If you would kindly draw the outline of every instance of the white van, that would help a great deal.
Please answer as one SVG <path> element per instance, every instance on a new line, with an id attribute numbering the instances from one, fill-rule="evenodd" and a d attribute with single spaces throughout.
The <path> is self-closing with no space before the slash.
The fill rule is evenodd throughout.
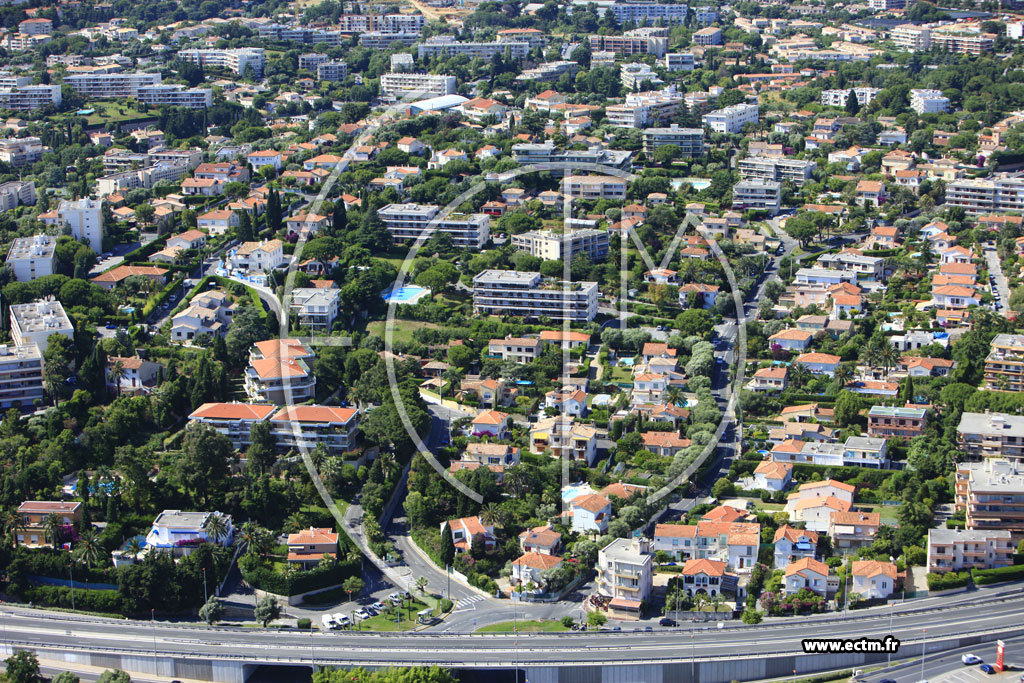
<path id="1" fill-rule="evenodd" d="M 350 621 L 348 616 L 340 612 L 333 614 L 333 619 L 336 624 L 336 628 L 343 628 L 349 625 Z"/>
<path id="2" fill-rule="evenodd" d="M 330 614 L 323 614 L 321 617 L 322 625 L 325 630 L 331 630 L 337 627 L 336 623 Z"/>

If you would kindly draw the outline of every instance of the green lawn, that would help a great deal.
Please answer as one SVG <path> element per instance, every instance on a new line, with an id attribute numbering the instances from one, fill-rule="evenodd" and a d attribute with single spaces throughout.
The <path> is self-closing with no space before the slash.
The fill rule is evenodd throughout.
<path id="1" fill-rule="evenodd" d="M 442 329 L 441 325 L 435 323 L 420 321 L 415 321 L 395 320 L 394 324 L 393 339 L 394 343 L 405 342 L 411 342 L 413 332 L 417 329 Z M 372 321 L 366 325 L 367 333 L 384 339 L 386 326 L 386 321 Z"/>
<path id="2" fill-rule="evenodd" d="M 525 620 L 516 622 L 510 621 L 493 624 L 479 628 L 475 633 L 497 633 L 512 632 L 515 627 L 519 633 L 558 632 L 570 631 L 571 629 L 562 625 L 560 621 L 544 620 Z"/>
<path id="3" fill-rule="evenodd" d="M 156 109 L 143 112 L 130 105 L 113 101 L 95 101 L 86 104 L 82 109 L 95 109 L 94 113 L 86 117 L 87 124 L 91 126 L 100 125 L 110 122 L 122 123 L 130 121 L 156 119 Z"/>
<path id="4" fill-rule="evenodd" d="M 619 364 L 610 367 L 610 373 L 608 373 L 606 381 L 617 382 L 632 382 L 633 375 L 630 367 L 627 367 Z"/>

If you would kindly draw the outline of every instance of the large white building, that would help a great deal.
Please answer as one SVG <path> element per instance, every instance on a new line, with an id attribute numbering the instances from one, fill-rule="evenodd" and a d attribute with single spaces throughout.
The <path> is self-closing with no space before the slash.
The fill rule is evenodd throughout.
<path id="1" fill-rule="evenodd" d="M 703 156 L 704 150 L 704 130 L 700 128 L 683 128 L 674 124 L 669 127 L 655 127 L 643 129 L 643 148 L 645 153 L 650 154 L 659 147 L 669 145 L 674 145 L 678 147 L 682 156 L 689 157 Z"/>
<path id="2" fill-rule="evenodd" d="M 0 348 L 0 409 L 7 409 L 13 407 L 31 407 L 36 400 L 44 398 L 42 354 L 36 344 L 20 345 L 2 344 Z"/>
<path id="3" fill-rule="evenodd" d="M 25 110 L 41 109 L 49 106 L 58 107 L 62 103 L 61 85 L 22 85 L 20 86 L 0 88 L 0 109 Z"/>
<path id="4" fill-rule="evenodd" d="M 56 334 L 74 340 L 74 328 L 61 303 L 51 297 L 24 304 L 10 305 L 11 336 L 15 345 L 21 347 L 36 345 L 42 354 L 47 350 L 49 336 Z"/>
<path id="5" fill-rule="evenodd" d="M 823 90 L 821 94 L 821 105 L 841 107 L 845 106 L 851 92 L 853 92 L 859 105 L 864 107 L 871 102 L 881 90 L 877 88 L 865 87 L 855 87 L 857 88 Z"/>
<path id="6" fill-rule="evenodd" d="M 0 211 L 7 211 L 15 208 L 20 205 L 34 205 L 37 200 L 37 196 L 34 181 L 11 181 L 0 184 Z"/>
<path id="7" fill-rule="evenodd" d="M 200 109 L 212 106 L 212 88 L 197 88 L 187 89 L 179 84 L 158 84 L 138 88 L 135 96 L 140 102 L 155 106 L 179 106 L 194 109 Z"/>
<path id="8" fill-rule="evenodd" d="M 451 235 L 453 246 L 475 250 L 482 249 L 490 237 L 490 217 L 485 214 L 460 214 L 452 213 L 442 218 L 438 218 L 440 211 L 438 206 L 408 203 L 404 204 L 390 204 L 378 210 L 378 215 L 391 233 L 395 243 L 403 243 L 409 240 L 415 240 L 424 235 L 428 238 L 436 233 L 445 233 Z"/>
<path id="9" fill-rule="evenodd" d="M 546 260 L 565 260 L 567 253 L 573 257 L 585 252 L 592 262 L 604 261 L 607 257 L 609 246 L 609 234 L 606 230 L 588 229 L 580 229 L 561 233 L 550 230 L 536 230 L 512 236 L 512 245 L 518 249 L 525 251 L 536 257 Z"/>
<path id="10" fill-rule="evenodd" d="M 616 538 L 599 551 L 596 572 L 597 593 L 610 599 L 609 606 L 615 617 L 640 618 L 643 605 L 650 597 L 653 590 L 653 558 L 650 552 L 649 542 L 645 539 L 627 538 Z"/>
<path id="11" fill-rule="evenodd" d="M 271 432 L 275 437 L 278 449 L 286 451 L 295 448 L 313 449 L 322 444 L 330 455 L 337 456 L 356 447 L 359 417 L 356 408 L 314 405 L 294 405 L 285 407 L 270 419 Z"/>
<path id="12" fill-rule="evenodd" d="M 455 76 L 435 74 L 401 72 L 382 74 L 380 83 L 382 96 L 398 99 L 402 99 L 407 96 L 412 96 L 418 99 L 456 94 L 456 80 Z"/>
<path id="13" fill-rule="evenodd" d="M 130 73 L 100 73 L 76 74 L 65 76 L 64 83 L 72 87 L 76 93 L 86 98 L 112 98 L 135 97 L 141 87 L 159 85 L 162 79 L 161 73 L 132 72 Z"/>
<path id="14" fill-rule="evenodd" d="M 297 315 L 299 326 L 327 332 L 339 314 L 340 290 L 336 288 L 313 288 L 296 288 L 290 291 L 291 300 L 289 309 Z"/>
<path id="15" fill-rule="evenodd" d="M 734 185 L 732 203 L 734 209 L 742 210 L 746 209 L 763 210 L 774 216 L 778 214 L 781 208 L 781 182 L 758 179 L 744 179 Z"/>
<path id="16" fill-rule="evenodd" d="M 247 67 L 251 67 L 256 77 L 262 76 L 265 63 L 265 54 L 262 48 L 249 48 L 223 49 L 192 49 L 180 51 L 177 55 L 183 59 L 191 61 L 205 68 L 208 66 L 228 69 L 239 75 L 243 74 Z"/>
<path id="17" fill-rule="evenodd" d="M 949 110 L 950 100 L 943 95 L 942 91 L 933 89 L 912 89 L 910 92 L 911 98 L 910 105 L 913 110 L 920 114 L 933 113 L 941 113 Z"/>
<path id="18" fill-rule="evenodd" d="M 530 48 L 529 43 L 505 42 L 469 42 L 457 41 L 447 36 L 440 36 L 428 40 L 418 45 L 418 59 L 422 60 L 429 57 L 438 56 L 452 57 L 458 55 L 465 55 L 471 58 L 480 58 L 489 61 L 496 54 L 512 60 L 520 60 L 526 57 Z"/>
<path id="19" fill-rule="evenodd" d="M 32 237 L 16 238 L 13 242 L 7 257 L 6 264 L 13 272 L 18 281 L 25 282 L 54 273 L 56 237 L 43 234 L 37 234 Z"/>
<path id="20" fill-rule="evenodd" d="M 631 93 L 626 96 L 624 103 L 606 107 L 607 120 L 611 124 L 624 127 L 635 128 L 643 128 L 665 122 L 674 117 L 684 99 L 684 95 L 671 88 L 661 91 L 650 91 L 638 93 Z"/>
<path id="21" fill-rule="evenodd" d="M 743 126 L 747 124 L 756 124 L 759 119 L 759 109 L 757 104 L 741 103 L 710 112 L 703 117 L 703 122 L 705 126 L 718 133 L 733 134 L 741 132 Z"/>
<path id="22" fill-rule="evenodd" d="M 1018 174 L 996 174 L 986 178 L 962 179 L 947 183 L 946 200 L 947 205 L 961 207 L 969 214 L 979 214 L 1017 212 L 1024 210 L 1024 177 Z"/>
<path id="23" fill-rule="evenodd" d="M 102 201 L 85 197 L 77 200 L 62 200 L 58 207 L 58 216 L 59 222 L 70 227 L 71 235 L 77 240 L 85 242 L 98 254 L 103 252 L 103 239 L 104 229 L 102 207 Z"/>
<path id="24" fill-rule="evenodd" d="M 961 529 L 930 529 L 928 535 L 928 571 L 934 572 L 961 571 L 965 569 L 988 569 L 1013 565 L 1012 555 L 1015 549 L 1010 531 L 982 529 L 971 530 Z"/>
<path id="25" fill-rule="evenodd" d="M 49 148 L 42 145 L 40 138 L 36 137 L 27 137 L 23 138 L 9 138 L 0 140 L 0 161 L 12 166 L 17 167 L 34 163 L 40 160 L 44 152 L 49 151 Z"/>
<path id="26" fill-rule="evenodd" d="M 748 179 L 760 179 L 772 181 L 790 181 L 797 185 L 801 185 L 812 178 L 812 173 L 817 167 L 816 162 L 812 161 L 782 157 L 752 156 L 740 160 L 738 167 L 741 177 Z"/>
<path id="27" fill-rule="evenodd" d="M 568 320 L 576 322 L 589 322 L 597 315 L 598 289 L 596 282 L 545 282 L 538 272 L 486 270 L 473 277 L 474 309 L 478 314 L 535 318 L 546 317 L 556 320 Z"/>

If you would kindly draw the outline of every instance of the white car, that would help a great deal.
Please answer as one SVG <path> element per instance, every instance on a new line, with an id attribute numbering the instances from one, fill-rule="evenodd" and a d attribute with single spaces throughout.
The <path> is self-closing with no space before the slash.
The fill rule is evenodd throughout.
<path id="1" fill-rule="evenodd" d="M 964 654 L 961 658 L 963 665 L 974 665 L 982 663 L 983 660 L 979 657 L 972 654 Z"/>
<path id="2" fill-rule="evenodd" d="M 337 628 L 337 624 L 330 614 L 322 614 L 321 618 L 324 629 L 331 630 Z"/>
<path id="3" fill-rule="evenodd" d="M 367 619 L 371 616 L 366 610 L 361 608 L 354 613 L 355 617 L 362 620 Z"/>

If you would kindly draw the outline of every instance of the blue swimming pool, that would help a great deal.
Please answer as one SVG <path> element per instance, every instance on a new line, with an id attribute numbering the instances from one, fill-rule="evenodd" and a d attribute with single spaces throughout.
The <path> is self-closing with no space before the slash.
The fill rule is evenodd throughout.
<path id="1" fill-rule="evenodd" d="M 620 364 L 625 366 L 630 367 L 634 365 L 635 359 L 631 357 L 627 357 L 625 358 L 621 358 L 619 361 Z"/>
<path id="2" fill-rule="evenodd" d="M 587 495 L 595 493 L 594 489 L 587 483 L 566 486 L 562 490 L 562 497 L 563 501 L 570 501 L 582 495 Z"/>
<path id="3" fill-rule="evenodd" d="M 389 303 L 393 301 L 397 303 L 413 303 L 430 291 L 425 288 L 413 285 L 406 285 L 396 290 L 389 288 L 381 293 L 382 298 Z"/>

